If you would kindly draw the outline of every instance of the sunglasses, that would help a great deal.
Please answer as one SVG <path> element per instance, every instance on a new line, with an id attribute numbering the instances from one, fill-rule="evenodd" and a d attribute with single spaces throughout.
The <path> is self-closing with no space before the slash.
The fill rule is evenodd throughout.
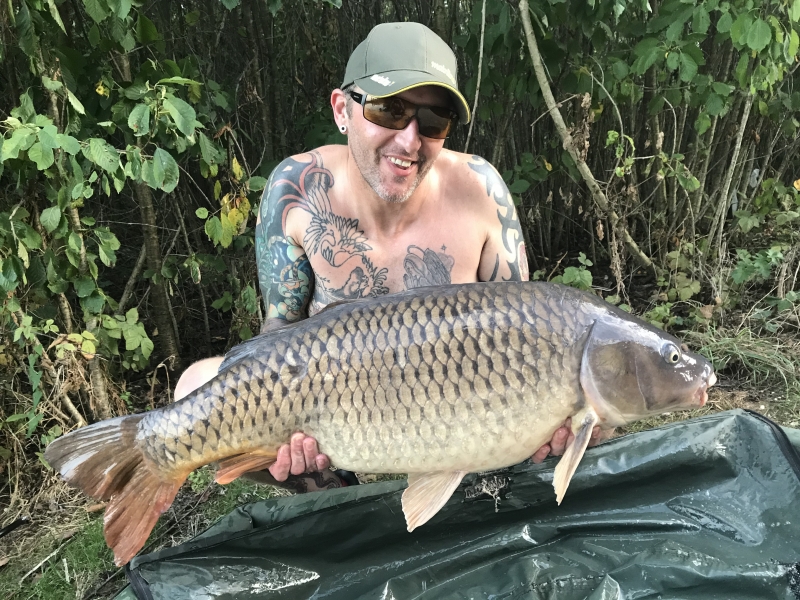
<path id="1" fill-rule="evenodd" d="M 367 99 L 367 95 L 348 90 L 349 96 L 363 107 L 363 114 L 367 121 L 392 130 L 401 130 L 408 126 L 412 119 L 417 118 L 420 135 L 434 139 L 445 139 L 458 119 L 457 113 L 447 107 L 425 106 L 420 106 L 396 96 Z"/>

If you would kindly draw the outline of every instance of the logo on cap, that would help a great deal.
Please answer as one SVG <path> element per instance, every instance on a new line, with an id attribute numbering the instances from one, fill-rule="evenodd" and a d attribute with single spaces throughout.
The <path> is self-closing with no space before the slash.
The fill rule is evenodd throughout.
<path id="1" fill-rule="evenodd" d="M 451 81 L 455 82 L 455 78 L 452 73 L 450 69 L 438 63 L 431 61 L 431 67 L 441 72 L 449 77 Z"/>
<path id="2" fill-rule="evenodd" d="M 370 79 L 386 87 L 394 83 L 394 82 L 383 76 L 377 74 L 373 75 L 372 75 Z"/>

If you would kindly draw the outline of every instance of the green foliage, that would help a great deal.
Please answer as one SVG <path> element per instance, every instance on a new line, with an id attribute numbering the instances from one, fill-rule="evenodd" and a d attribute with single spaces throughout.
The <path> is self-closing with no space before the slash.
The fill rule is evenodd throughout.
<path id="1" fill-rule="evenodd" d="M 579 267 L 572 266 L 566 267 L 563 274 L 552 278 L 551 281 L 555 283 L 559 283 L 584 290 L 590 290 L 592 287 L 592 275 L 588 268 L 593 266 L 593 262 L 587 258 L 585 254 L 581 252 L 578 257 Z"/>

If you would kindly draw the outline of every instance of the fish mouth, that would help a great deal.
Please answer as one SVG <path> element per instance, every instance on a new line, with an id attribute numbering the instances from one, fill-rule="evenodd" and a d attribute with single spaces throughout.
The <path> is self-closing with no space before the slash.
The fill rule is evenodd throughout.
<path id="1" fill-rule="evenodd" d="M 708 400 L 708 389 L 716 383 L 717 379 L 716 375 L 712 372 L 704 385 L 700 387 L 696 393 L 697 400 L 700 407 L 704 407 Z"/>

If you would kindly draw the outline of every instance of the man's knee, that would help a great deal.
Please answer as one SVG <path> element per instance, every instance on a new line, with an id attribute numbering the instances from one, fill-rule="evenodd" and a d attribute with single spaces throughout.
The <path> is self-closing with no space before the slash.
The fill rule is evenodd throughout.
<path id="1" fill-rule="evenodd" d="M 192 392 L 215 377 L 224 358 L 220 356 L 204 359 L 189 366 L 181 375 L 176 385 L 174 392 L 175 400 L 179 400 Z"/>

